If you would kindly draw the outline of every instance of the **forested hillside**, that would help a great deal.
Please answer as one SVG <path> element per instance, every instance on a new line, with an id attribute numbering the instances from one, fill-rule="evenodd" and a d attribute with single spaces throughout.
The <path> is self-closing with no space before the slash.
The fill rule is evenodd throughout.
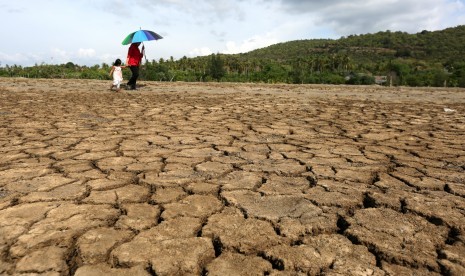
<path id="1" fill-rule="evenodd" d="M 339 73 L 343 75 L 348 73 L 369 76 L 379 75 L 392 77 L 394 84 L 418 86 L 441 86 L 448 81 L 450 86 L 465 86 L 465 25 L 434 32 L 425 31 L 415 34 L 386 31 L 373 34 L 353 35 L 335 40 L 304 40 L 281 43 L 240 55 L 242 60 L 265 60 L 274 61 L 283 65 L 293 65 L 294 81 L 299 80 L 305 81 L 305 77 L 310 78 L 315 74 Z M 303 65 L 302 74 L 299 70 Z"/>
<path id="2" fill-rule="evenodd" d="M 438 86 L 465 87 L 465 25 L 438 31 L 424 31 L 414 34 L 402 32 L 383 31 L 374 34 L 352 35 L 335 40 L 329 39 L 316 39 L 292 41 L 273 45 L 246 53 L 233 55 L 215 54 L 208 56 L 190 58 L 184 57 L 178 60 L 172 58 L 148 61 L 142 68 L 142 78 L 146 80 L 169 81 L 220 81 L 243 82 L 292 83 L 366 84 L 398 85 L 421 86 Z M 104 64 L 91 67 L 81 66 L 69 62 L 61 65 L 50 65 L 42 64 L 31 67 L 9 66 L 0 69 L 0 76 L 16 76 L 54 78 L 91 78 L 108 79 L 109 64 Z"/>
<path id="3" fill-rule="evenodd" d="M 440 62 L 448 60 L 460 58 L 465 61 L 465 26 L 459 26 L 457 27 L 433 32 L 425 31 L 415 34 L 410 34 L 403 32 L 396 32 L 386 31 L 373 34 L 353 35 L 335 40 L 304 40 L 281 43 L 247 53 L 245 56 L 249 58 L 264 58 L 288 60 L 310 55 L 323 53 L 330 54 L 338 53 L 341 54 L 350 54 L 357 58 L 354 60 L 358 62 L 368 59 L 371 61 L 379 61 L 385 58 L 410 57 L 427 61 Z"/>

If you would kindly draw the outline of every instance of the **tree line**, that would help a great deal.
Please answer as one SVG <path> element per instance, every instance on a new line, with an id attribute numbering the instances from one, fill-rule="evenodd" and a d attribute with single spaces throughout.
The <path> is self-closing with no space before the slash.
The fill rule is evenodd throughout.
<path id="1" fill-rule="evenodd" d="M 227 55 L 214 54 L 210 56 L 199 58 L 188 58 L 184 57 L 178 60 L 153 60 L 144 63 L 141 68 L 141 80 L 160 81 L 208 82 L 210 81 L 239 82 L 285 83 L 302 84 L 345 84 L 368 85 L 375 84 L 388 85 L 448 87 L 465 87 L 465 62 L 460 61 L 447 64 L 438 63 L 430 64 L 421 61 L 400 59 L 395 59 L 373 65 L 353 63 L 350 55 L 313 56 L 297 58 L 287 64 L 268 59 L 256 59 L 246 60 Z M 42 64 L 29 67 L 23 67 L 15 65 L 0 68 L 0 77 L 53 78 L 80 79 L 93 79 L 110 80 L 109 72 L 111 65 L 105 64 L 90 66 L 81 66 L 68 62 L 67 64 L 55 65 Z M 124 78 L 129 80 L 130 74 L 129 70 L 123 70 Z M 384 77 L 377 83 L 377 76 Z"/>

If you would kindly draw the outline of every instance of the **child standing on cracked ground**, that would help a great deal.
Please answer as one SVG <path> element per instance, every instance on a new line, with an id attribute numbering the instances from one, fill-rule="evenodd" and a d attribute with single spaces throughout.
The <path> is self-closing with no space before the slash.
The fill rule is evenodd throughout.
<path id="1" fill-rule="evenodd" d="M 113 90 L 114 87 L 116 87 L 116 92 L 120 91 L 120 86 L 123 79 L 122 68 L 126 68 L 126 66 L 121 66 L 121 60 L 117 58 L 112 67 L 110 72 L 110 76 L 113 76 L 113 82 L 110 88 L 110 90 Z"/>

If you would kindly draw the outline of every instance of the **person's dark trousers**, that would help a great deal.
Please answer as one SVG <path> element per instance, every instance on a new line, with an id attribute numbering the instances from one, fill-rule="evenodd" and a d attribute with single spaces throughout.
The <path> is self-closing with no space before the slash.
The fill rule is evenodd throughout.
<path id="1" fill-rule="evenodd" d="M 130 79 L 127 84 L 128 85 L 130 89 L 136 89 L 136 83 L 139 76 L 139 66 L 129 66 L 129 67 L 131 71 L 132 75 Z"/>

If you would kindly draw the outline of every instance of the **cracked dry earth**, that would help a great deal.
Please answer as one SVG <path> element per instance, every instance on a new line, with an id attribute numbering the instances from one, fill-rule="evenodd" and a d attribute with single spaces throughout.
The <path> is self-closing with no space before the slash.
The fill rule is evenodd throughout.
<path id="1" fill-rule="evenodd" d="M 0 274 L 27 275 L 383 275 L 465 275 L 465 90 L 293 85 L 156 83 L 148 82 L 137 92 L 110 92 L 106 81 L 0 79 Z"/>

